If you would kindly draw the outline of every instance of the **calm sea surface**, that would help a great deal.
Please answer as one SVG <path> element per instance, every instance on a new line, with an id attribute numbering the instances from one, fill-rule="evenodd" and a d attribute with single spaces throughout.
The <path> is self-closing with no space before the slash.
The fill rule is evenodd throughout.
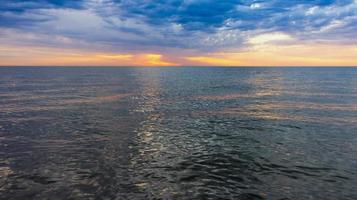
<path id="1" fill-rule="evenodd" d="M 357 200 L 357 68 L 99 68 L 80 68 L 2 67 L 0 71 L 0 199 L 189 199 L 288 200 Z"/>

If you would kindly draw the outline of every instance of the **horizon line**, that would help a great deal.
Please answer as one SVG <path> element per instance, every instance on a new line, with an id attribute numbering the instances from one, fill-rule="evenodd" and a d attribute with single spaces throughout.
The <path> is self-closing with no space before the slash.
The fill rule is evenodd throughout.
<path id="1" fill-rule="evenodd" d="M 310 65 L 294 66 L 287 66 L 283 65 L 279 66 L 255 66 L 257 65 L 251 66 L 242 66 L 236 65 L 238 66 L 234 66 L 216 65 L 218 66 L 210 65 L 190 65 L 170 66 L 133 66 L 127 65 L 129 66 L 123 65 L 0 65 L 0 69 L 2 67 L 69 67 L 67 68 L 74 67 L 84 67 L 82 68 L 91 67 L 100 67 L 121 68 L 129 67 L 136 68 L 174 68 L 195 67 L 210 68 L 214 67 L 231 68 L 295 68 L 332 68 L 336 67 L 345 68 L 357 68 L 357 65 L 352 66 L 346 65 L 348 66 L 340 65 L 319 65 L 313 66 L 315 65 L 309 66 Z"/>

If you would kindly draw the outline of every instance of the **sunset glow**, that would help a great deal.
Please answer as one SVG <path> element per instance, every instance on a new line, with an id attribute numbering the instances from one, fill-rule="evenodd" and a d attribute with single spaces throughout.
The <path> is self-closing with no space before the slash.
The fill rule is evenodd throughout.
<path id="1" fill-rule="evenodd" d="M 0 6 L 0 66 L 31 65 L 82 66 L 207 66 L 217 65 L 222 66 L 357 66 L 357 41 L 355 36 L 357 32 L 357 1 L 347 1 L 343 3 L 338 1 L 264 2 L 247 1 L 244 3 L 236 1 L 223 2 L 199 1 L 183 1 L 160 3 L 153 1 L 146 2 L 156 6 L 150 7 L 143 7 L 133 2 L 101 1 L 48 1 L 44 3 L 13 1 L 4 1 Z"/>
<path id="2" fill-rule="evenodd" d="M 141 200 L 160 199 L 175 200 L 226 199 L 251 200 L 357 200 L 357 0 L 76 0 L 0 0 L 0 199 L 18 200 L 67 199 L 75 200 L 116 199 Z"/>

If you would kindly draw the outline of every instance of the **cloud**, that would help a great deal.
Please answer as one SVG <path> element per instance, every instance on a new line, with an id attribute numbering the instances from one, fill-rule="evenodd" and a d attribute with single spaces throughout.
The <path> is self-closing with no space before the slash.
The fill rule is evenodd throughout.
<path id="1" fill-rule="evenodd" d="M 273 43 L 277 45 L 290 45 L 304 42 L 327 43 L 350 43 L 357 44 L 357 0 L 303 0 L 297 1 L 275 0 L 227 0 L 223 1 L 211 0 L 146 0 L 142 1 L 122 0 L 31 0 L 27 1 L 13 0 L 3 0 L 0 5 L 0 41 L 2 45 L 20 45 L 46 47 L 53 47 L 65 49 L 92 49 L 99 52 L 105 52 L 113 54 L 139 54 L 143 52 L 160 55 L 167 54 L 185 54 L 185 52 L 206 54 L 210 52 L 237 51 L 244 51 L 266 43 Z M 173 64 L 169 62 L 165 64 Z"/>
<path id="2" fill-rule="evenodd" d="M 248 39 L 248 41 L 250 44 L 257 45 L 269 43 L 280 42 L 292 41 L 293 39 L 290 35 L 283 33 L 276 32 L 272 33 L 267 33 L 259 35 L 257 35 Z"/>
<path id="3" fill-rule="evenodd" d="M 213 53 L 197 56 L 189 56 L 185 58 L 189 65 L 226 66 L 356 66 L 357 62 L 356 57 L 357 49 L 357 45 L 336 45 L 312 44 L 306 43 L 308 44 L 297 44 L 285 46 L 279 46 L 272 44 L 268 44 L 237 53 L 228 53 L 224 52 Z M 339 48 L 339 52 L 335 50 Z"/>
<path id="4" fill-rule="evenodd" d="M 143 53 L 134 53 L 130 54 L 126 53 L 121 53 L 100 52 L 95 50 L 71 49 L 63 49 L 55 47 L 40 47 L 18 46 L 13 45 L 9 46 L 0 46 L 0 56 L 1 60 L 0 65 L 8 66 L 17 65 L 44 66 L 62 66 L 66 65 L 75 66 L 99 66 L 103 65 L 108 66 L 176 66 L 180 64 L 163 55 L 149 52 Z"/>

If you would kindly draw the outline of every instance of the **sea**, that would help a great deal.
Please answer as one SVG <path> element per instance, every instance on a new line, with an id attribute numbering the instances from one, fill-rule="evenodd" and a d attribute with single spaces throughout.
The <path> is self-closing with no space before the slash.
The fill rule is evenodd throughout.
<path id="1" fill-rule="evenodd" d="M 117 200 L 166 199 L 176 199 L 299 200 L 357 200 L 357 68 L 337 67 L 252 68 L 246 67 L 153 67 L 149 68 L 131 67 L 0 67 L 0 199 L 14 200 L 35 199 L 113 199 Z"/>

